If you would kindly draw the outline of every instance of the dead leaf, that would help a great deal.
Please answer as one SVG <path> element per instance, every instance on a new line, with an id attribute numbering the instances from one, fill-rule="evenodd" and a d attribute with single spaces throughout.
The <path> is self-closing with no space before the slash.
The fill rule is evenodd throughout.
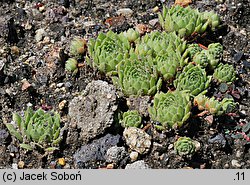
<path id="1" fill-rule="evenodd" d="M 106 19 L 105 24 L 109 26 L 110 27 L 116 25 L 122 25 L 125 21 L 126 20 L 124 16 L 119 16 L 117 17 L 113 17 Z"/>
<path id="2" fill-rule="evenodd" d="M 179 5 L 185 7 L 192 3 L 192 0 L 175 0 L 175 5 Z"/>
<path id="3" fill-rule="evenodd" d="M 140 35 L 144 35 L 147 31 L 147 33 L 151 31 L 148 25 L 144 24 L 137 24 L 135 28 L 140 34 Z"/>

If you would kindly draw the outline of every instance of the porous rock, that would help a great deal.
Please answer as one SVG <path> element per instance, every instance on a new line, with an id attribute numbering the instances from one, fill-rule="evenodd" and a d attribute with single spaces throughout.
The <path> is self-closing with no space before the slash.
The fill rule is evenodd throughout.
<path id="1" fill-rule="evenodd" d="M 92 82 L 88 84 L 83 94 L 74 98 L 69 104 L 69 111 L 68 115 L 69 115 L 70 122 L 69 126 L 72 128 L 76 128 L 81 130 L 79 139 L 86 143 L 90 140 L 101 134 L 103 134 L 105 130 L 111 126 L 114 120 L 115 113 L 117 109 L 117 98 L 114 86 L 109 84 L 106 82 L 99 80 Z"/>
<path id="2" fill-rule="evenodd" d="M 146 133 L 146 132 L 141 129 L 134 127 L 129 127 L 124 130 L 123 135 L 125 139 L 126 143 L 130 148 L 131 149 L 139 153 L 140 154 L 144 154 L 148 153 L 151 146 L 151 136 Z"/>

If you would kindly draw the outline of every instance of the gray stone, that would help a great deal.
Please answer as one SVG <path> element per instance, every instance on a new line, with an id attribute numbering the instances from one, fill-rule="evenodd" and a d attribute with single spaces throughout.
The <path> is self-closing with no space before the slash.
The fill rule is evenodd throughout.
<path id="1" fill-rule="evenodd" d="M 107 134 L 105 136 L 95 140 L 88 144 L 82 146 L 74 155 L 74 161 L 77 168 L 84 168 L 87 163 L 89 163 L 99 161 L 105 161 L 107 150 L 112 147 L 117 145 L 120 141 L 121 137 L 120 135 L 115 135 Z"/>
<path id="2" fill-rule="evenodd" d="M 132 10 L 129 8 L 121 8 L 123 9 L 119 9 L 116 13 L 118 14 L 116 15 L 130 16 L 133 14 L 133 10 Z"/>
<path id="3" fill-rule="evenodd" d="M 114 120 L 115 112 L 117 109 L 117 98 L 114 85 L 110 85 L 106 82 L 100 80 L 94 81 L 88 84 L 83 95 L 78 96 L 74 98 L 69 104 L 69 112 L 68 114 L 70 122 L 69 127 L 74 128 L 81 129 L 80 135 L 79 139 L 86 143 L 90 140 L 101 134 L 103 134 L 105 130 L 111 126 Z"/>
<path id="4" fill-rule="evenodd" d="M 123 135 L 125 139 L 126 143 L 130 148 L 131 149 L 138 152 L 140 154 L 144 154 L 148 153 L 151 145 L 151 136 L 146 133 L 146 132 L 141 129 L 133 127 L 128 127 L 130 128 L 125 128 Z"/>
<path id="5" fill-rule="evenodd" d="M 126 152 L 124 147 L 112 146 L 114 147 L 112 147 L 107 150 L 106 157 L 106 161 L 109 162 L 117 163 L 123 160 L 123 159 L 127 154 L 127 152 Z"/>
<path id="6" fill-rule="evenodd" d="M 38 42 L 41 41 L 46 34 L 45 30 L 42 28 L 37 30 L 36 31 L 35 39 L 37 43 Z"/>
<path id="7" fill-rule="evenodd" d="M 127 164 L 125 168 L 126 169 L 149 169 L 149 166 L 142 160 L 138 161 L 137 161 L 131 164 Z"/>

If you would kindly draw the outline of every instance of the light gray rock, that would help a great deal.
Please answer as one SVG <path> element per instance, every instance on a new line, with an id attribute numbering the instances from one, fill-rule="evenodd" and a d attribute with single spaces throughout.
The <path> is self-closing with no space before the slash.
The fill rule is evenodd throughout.
<path id="1" fill-rule="evenodd" d="M 113 163 L 117 163 L 121 161 L 127 154 L 127 152 L 126 152 L 124 147 L 112 146 L 114 147 L 112 147 L 107 150 L 106 157 L 106 161 L 110 163 L 113 162 Z"/>
<path id="2" fill-rule="evenodd" d="M 123 9 L 119 9 L 116 13 L 118 14 L 116 15 L 130 16 L 133 14 L 133 10 L 132 10 L 129 8 L 121 8 Z"/>
<path id="3" fill-rule="evenodd" d="M 45 30 L 42 28 L 37 30 L 36 31 L 35 39 L 37 43 L 38 42 L 41 41 L 46 34 Z"/>
<path id="4" fill-rule="evenodd" d="M 86 143 L 90 140 L 101 134 L 103 134 L 105 130 L 111 126 L 114 120 L 115 111 L 117 110 L 117 98 L 114 86 L 109 84 L 106 82 L 99 80 L 97 81 L 93 81 L 88 84 L 83 94 L 74 98 L 69 104 L 69 112 L 68 114 L 70 122 L 69 126 L 72 128 L 82 129 L 81 130 L 79 139 Z"/>
<path id="5" fill-rule="evenodd" d="M 146 133 L 146 132 L 141 129 L 133 127 L 128 127 L 130 128 L 125 128 L 123 135 L 125 139 L 126 143 L 130 148 L 131 149 L 138 152 L 140 154 L 144 154 L 148 153 L 151 145 L 151 136 Z"/>
<path id="6" fill-rule="evenodd" d="M 232 166 L 236 168 L 241 168 L 242 165 L 240 164 L 238 160 L 233 159 L 231 162 Z"/>
<path id="7" fill-rule="evenodd" d="M 142 160 L 138 161 L 137 161 L 131 164 L 127 164 L 125 168 L 126 169 L 149 169 L 149 166 Z"/>

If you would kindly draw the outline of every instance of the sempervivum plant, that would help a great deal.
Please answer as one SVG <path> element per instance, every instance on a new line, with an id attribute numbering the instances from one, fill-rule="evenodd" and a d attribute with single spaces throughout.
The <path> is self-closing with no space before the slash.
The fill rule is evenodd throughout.
<path id="1" fill-rule="evenodd" d="M 237 107 L 237 103 L 235 103 L 233 99 L 229 98 L 224 98 L 221 102 L 215 99 L 214 97 L 210 98 L 209 98 L 204 95 L 199 94 L 199 95 L 194 98 L 194 105 L 196 105 L 197 106 L 199 110 L 203 111 L 204 110 L 208 111 L 210 114 L 219 116 L 224 114 L 236 111 Z"/>
<path id="2" fill-rule="evenodd" d="M 208 50 L 206 52 L 207 56 L 209 60 L 209 68 L 211 69 L 215 69 L 219 63 L 220 59 L 221 60 L 223 53 L 223 46 L 219 43 L 213 43 L 208 45 Z"/>
<path id="3" fill-rule="evenodd" d="M 190 97 L 189 93 L 188 93 L 184 91 L 180 91 L 176 90 L 177 91 L 170 91 L 166 93 L 157 93 L 154 98 L 154 103 L 152 107 L 149 107 L 149 113 L 152 119 L 153 120 L 160 123 L 160 125 L 155 125 L 156 128 L 162 130 L 169 127 L 172 128 L 176 128 L 181 127 L 184 123 L 189 117 L 191 108 Z"/>
<path id="4" fill-rule="evenodd" d="M 191 156 L 195 153 L 196 149 L 194 141 L 191 138 L 187 137 L 180 137 L 174 144 L 174 148 L 177 154 L 181 156 Z"/>
<path id="5" fill-rule="evenodd" d="M 112 79 L 114 84 L 118 86 L 119 86 L 123 93 L 127 96 L 133 95 L 137 96 L 146 95 L 153 95 L 157 92 L 156 91 L 160 89 L 161 85 L 161 79 L 159 79 L 158 75 L 152 64 L 149 63 L 153 60 L 148 60 L 147 58 L 143 58 L 139 59 L 138 58 L 135 54 L 132 54 L 130 58 L 126 59 L 125 59 L 118 64 L 117 69 L 118 76 L 113 76 Z"/>
<path id="6" fill-rule="evenodd" d="M 187 59 L 185 60 L 182 58 L 180 53 L 175 51 L 171 48 L 170 48 L 163 54 L 159 54 L 153 59 L 154 65 L 155 65 L 158 72 L 162 75 L 164 80 L 166 81 L 172 79 L 175 75 L 180 67 L 182 67 L 187 63 Z"/>
<path id="7" fill-rule="evenodd" d="M 28 150 L 33 150 L 35 145 L 36 145 L 49 151 L 54 150 L 55 150 L 62 138 L 60 135 L 61 130 L 60 125 L 60 116 L 58 113 L 54 112 L 46 112 L 41 109 L 36 110 L 38 111 L 33 111 L 29 106 L 25 112 L 23 119 L 19 114 L 15 113 L 13 115 L 13 123 L 7 124 L 6 125 L 11 135 L 15 136 L 22 144 L 20 144 L 20 148 L 21 147 Z"/>
<path id="8" fill-rule="evenodd" d="M 128 111 L 123 113 L 122 120 L 120 122 L 123 127 L 134 127 L 141 128 L 143 126 L 142 123 L 142 118 L 138 111 L 136 110 L 130 110 Z"/>
<path id="9" fill-rule="evenodd" d="M 104 33 L 100 33 L 96 39 L 90 39 L 88 43 L 88 50 L 89 56 L 85 57 L 88 63 L 91 67 L 95 67 L 100 71 L 104 73 L 105 73 L 117 70 L 116 69 L 117 64 L 123 59 L 128 57 L 130 48 L 130 44 L 128 38 L 124 36 L 123 32 L 122 34 L 117 34 L 111 31 L 110 31 L 105 34 Z"/>
<path id="10" fill-rule="evenodd" d="M 197 53 L 203 50 L 202 49 L 198 44 L 189 44 L 187 48 L 188 55 L 192 60 L 196 53 Z"/>
<path id="11" fill-rule="evenodd" d="M 77 60 L 73 58 L 70 58 L 66 61 L 65 68 L 67 71 L 76 72 L 78 71 L 78 64 Z"/>
<path id="12" fill-rule="evenodd" d="M 230 84 L 236 80 L 236 74 L 235 70 L 233 66 L 228 64 L 222 64 L 222 63 L 218 65 L 214 72 L 213 77 L 216 81 L 221 82 L 219 83 L 224 82 Z"/>
<path id="13" fill-rule="evenodd" d="M 159 21 L 162 27 L 168 32 L 172 32 L 176 31 L 177 32 L 179 36 L 183 37 L 184 36 L 188 36 L 194 33 L 201 33 L 205 32 L 209 25 L 212 29 L 213 29 L 219 25 L 220 20 L 218 16 L 215 13 L 211 12 L 200 13 L 197 9 L 193 9 L 189 6 L 184 8 L 184 7 L 177 5 L 175 6 L 170 7 L 172 8 L 163 7 L 163 11 L 162 14 L 159 14 Z"/>
<path id="14" fill-rule="evenodd" d="M 135 50 L 136 54 L 145 56 L 147 55 L 151 55 L 154 57 L 157 55 L 161 55 L 165 53 L 166 53 L 167 50 L 171 49 L 175 51 L 175 52 L 179 52 L 181 54 L 185 51 L 186 47 L 186 42 L 184 41 L 180 38 L 174 33 L 169 33 L 155 31 L 145 35 L 141 40 L 137 42 Z"/>
<path id="15" fill-rule="evenodd" d="M 206 53 L 208 52 L 206 50 L 202 50 L 202 51 L 196 53 L 193 58 L 193 62 L 194 62 L 198 65 L 199 65 L 204 68 L 206 68 L 208 66 L 209 62 L 209 60 Z"/>
<path id="16" fill-rule="evenodd" d="M 209 86 L 211 80 L 211 76 L 207 76 L 206 73 L 205 69 L 202 68 L 198 65 L 196 65 L 196 66 L 190 63 L 189 63 L 178 76 L 176 80 L 174 82 L 174 86 L 179 90 L 186 90 L 190 92 L 194 96 L 199 94 L 200 93 L 205 92 L 205 91 Z"/>
<path id="17" fill-rule="evenodd" d="M 138 31 L 131 28 L 129 29 L 125 32 L 123 32 L 124 36 L 130 41 L 128 42 L 135 42 L 135 40 L 136 40 L 140 37 L 140 33 Z"/>
<path id="18" fill-rule="evenodd" d="M 79 58 L 85 53 L 86 49 L 86 47 L 87 43 L 85 39 L 80 38 L 76 38 L 72 40 L 70 46 L 70 54 L 75 57 L 78 58 Z"/>

